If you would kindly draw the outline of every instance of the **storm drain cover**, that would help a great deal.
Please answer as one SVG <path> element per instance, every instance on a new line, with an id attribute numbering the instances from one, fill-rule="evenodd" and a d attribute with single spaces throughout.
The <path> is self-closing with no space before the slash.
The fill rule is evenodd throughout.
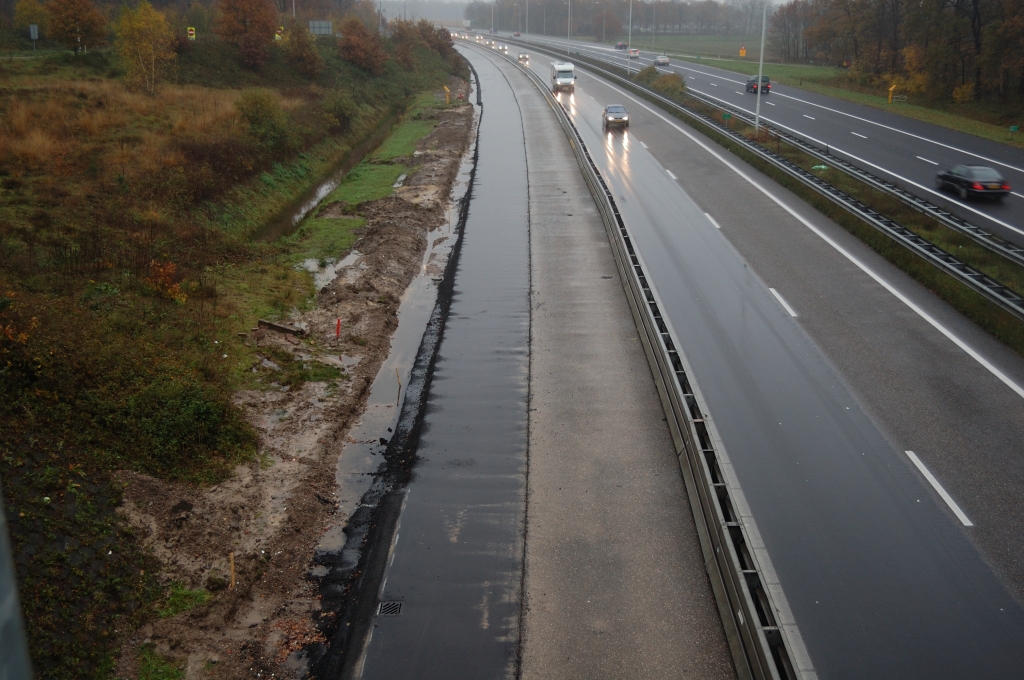
<path id="1" fill-rule="evenodd" d="M 379 604 L 378 614 L 384 616 L 398 616 L 401 612 L 402 602 L 398 601 L 386 601 Z"/>

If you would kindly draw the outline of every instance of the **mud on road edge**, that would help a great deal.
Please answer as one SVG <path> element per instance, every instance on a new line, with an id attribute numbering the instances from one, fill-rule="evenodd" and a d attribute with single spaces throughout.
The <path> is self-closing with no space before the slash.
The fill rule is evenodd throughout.
<path id="1" fill-rule="evenodd" d="M 426 402 L 454 291 L 454 275 L 460 259 L 464 230 L 473 193 L 479 150 L 479 124 L 478 120 L 467 190 L 460 200 L 455 232 L 456 238 L 439 284 L 437 298 L 418 350 L 394 435 L 384 453 L 385 462 L 345 528 L 346 543 L 339 552 L 318 555 L 316 565 L 328 568 L 328 573 L 317 580 L 322 601 L 318 627 L 328 643 L 311 643 L 304 648 L 310 659 L 311 678 L 348 678 L 354 675 L 372 624 L 384 574 L 415 462 L 425 413 Z M 471 64 L 470 69 L 476 82 L 476 104 L 482 117 L 483 108 L 479 77 Z"/>

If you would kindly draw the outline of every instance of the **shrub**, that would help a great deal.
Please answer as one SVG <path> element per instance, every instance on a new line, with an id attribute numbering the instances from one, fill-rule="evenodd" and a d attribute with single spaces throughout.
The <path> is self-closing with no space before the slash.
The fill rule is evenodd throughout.
<path id="1" fill-rule="evenodd" d="M 685 94 L 686 88 L 685 82 L 681 76 L 676 73 L 660 75 L 652 84 L 653 89 L 662 94 L 670 98 L 679 99 Z"/>
<path id="2" fill-rule="evenodd" d="M 294 24 L 286 35 L 284 49 L 287 60 L 297 71 L 311 77 L 319 76 L 325 65 L 324 59 L 316 48 L 312 35 L 306 30 Z"/>
<path id="3" fill-rule="evenodd" d="M 655 66 L 652 65 L 639 70 L 634 77 L 636 81 L 650 87 L 660 75 Z"/>
<path id="4" fill-rule="evenodd" d="M 324 97 L 321 103 L 321 108 L 332 120 L 332 131 L 344 131 L 349 128 L 356 113 L 356 105 L 348 93 L 340 90 L 334 90 Z"/>
<path id="5" fill-rule="evenodd" d="M 256 88 L 243 91 L 236 103 L 236 107 L 249 124 L 250 133 L 258 140 L 271 149 L 277 149 L 288 145 L 289 138 L 288 119 L 281 107 L 277 96 L 269 90 Z"/>

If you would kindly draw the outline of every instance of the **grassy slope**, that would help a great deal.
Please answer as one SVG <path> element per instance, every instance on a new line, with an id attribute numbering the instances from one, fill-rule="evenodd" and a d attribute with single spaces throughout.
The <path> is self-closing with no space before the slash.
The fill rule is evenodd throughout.
<path id="1" fill-rule="evenodd" d="M 314 80 L 292 71 L 278 51 L 263 73 L 242 69 L 229 46 L 208 42 L 180 55 L 178 87 L 169 86 L 154 100 L 124 93 L 107 52 L 93 52 L 83 59 L 57 57 L 2 63 L 0 126 L 8 132 L 0 158 L 0 332 L 0 420 L 0 467 L 33 656 L 39 678 L 101 678 L 110 675 L 115 638 L 165 598 L 152 576 L 155 567 L 114 513 L 121 495 L 109 472 L 126 467 L 197 482 L 218 480 L 238 461 L 252 455 L 254 436 L 230 404 L 230 394 L 250 357 L 224 347 L 257 316 L 283 315 L 310 302 L 310 276 L 293 268 L 296 258 L 346 250 L 359 220 L 336 220 L 344 229 L 301 234 L 272 243 L 252 242 L 251 236 L 341 161 L 388 113 L 415 93 L 442 83 L 449 65 L 429 51 L 418 50 L 419 70 L 405 73 L 392 63 L 385 75 L 373 79 L 325 50 L 328 67 Z M 171 142 L 185 138 L 214 143 L 229 136 L 259 153 L 233 108 L 241 84 L 273 88 L 294 123 L 297 139 L 257 176 L 215 177 L 222 184 L 202 187 L 217 194 L 205 203 L 185 204 L 187 183 L 173 172 L 186 160 Z M 334 88 L 366 93 L 347 132 L 321 135 L 317 101 Z M 122 269 L 123 256 L 89 266 L 60 265 L 61 241 L 86 254 L 90 239 L 100 239 L 108 252 L 143 256 L 141 276 Z M 26 128 L 63 125 L 61 157 L 54 160 L 25 145 L 31 135 L 10 130 L 20 115 Z M 149 258 L 181 265 L 167 280 L 148 272 Z M 197 449 L 188 437 L 198 429 L 210 433 L 205 448 Z"/>

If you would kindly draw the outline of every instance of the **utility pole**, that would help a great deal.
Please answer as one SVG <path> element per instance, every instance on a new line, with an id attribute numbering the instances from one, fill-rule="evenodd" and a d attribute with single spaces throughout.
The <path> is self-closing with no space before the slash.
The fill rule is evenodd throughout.
<path id="1" fill-rule="evenodd" d="M 607 11 L 606 7 L 603 11 L 603 18 L 602 39 L 602 43 L 606 42 L 606 27 Z"/>
<path id="2" fill-rule="evenodd" d="M 546 3 L 542 7 L 542 34 L 546 35 Z"/>
<path id="3" fill-rule="evenodd" d="M 755 135 L 759 130 L 760 102 L 761 104 L 763 68 L 765 44 L 766 30 L 767 0 L 764 0 L 763 17 L 760 54 L 758 77 L 756 85 L 755 129 Z"/>
<path id="4" fill-rule="evenodd" d="M 632 0 L 630 0 L 629 7 L 628 21 L 629 21 L 627 44 L 627 78 L 631 73 L 631 62 L 630 58 L 631 44 L 632 16 Z"/>
<path id="5" fill-rule="evenodd" d="M 529 4 L 528 0 L 526 0 L 526 32 L 528 35 L 530 31 L 529 16 Z"/>
<path id="6" fill-rule="evenodd" d="M 567 38 L 567 57 L 570 53 L 570 46 L 569 42 L 571 39 L 571 0 L 568 0 Z"/>
<path id="7" fill-rule="evenodd" d="M 657 0 L 655 0 L 652 4 L 652 52 L 655 52 L 655 44 L 656 22 L 656 8 Z"/>
<path id="8" fill-rule="evenodd" d="M 492 5 L 491 30 L 491 34 L 495 33 L 494 32 L 494 14 L 495 4 L 496 0 L 492 0 Z"/>
<path id="9" fill-rule="evenodd" d="M 293 10 L 293 21 L 296 17 L 296 11 L 295 0 L 292 0 Z"/>

